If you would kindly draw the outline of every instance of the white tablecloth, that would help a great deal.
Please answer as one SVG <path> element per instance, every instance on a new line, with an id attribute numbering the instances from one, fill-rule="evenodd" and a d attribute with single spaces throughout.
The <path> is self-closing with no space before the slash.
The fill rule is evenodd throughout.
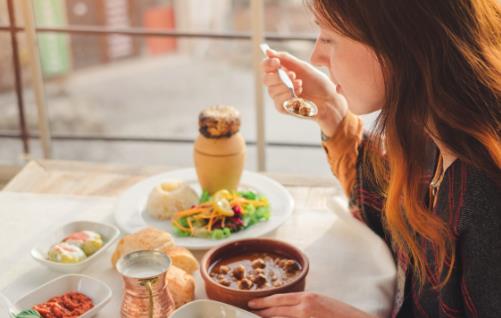
<path id="1" fill-rule="evenodd" d="M 329 295 L 380 317 L 387 317 L 391 310 L 393 299 L 396 273 L 394 263 L 390 253 L 384 242 L 362 224 L 348 215 L 340 198 L 333 198 L 330 211 L 324 210 L 295 210 L 293 217 L 270 236 L 285 240 L 303 249 L 310 259 L 311 266 L 307 282 L 307 289 Z M 13 301 L 40 285 L 60 275 L 41 266 L 31 258 L 30 251 L 38 237 L 51 229 L 75 220 L 90 220 L 113 223 L 112 213 L 115 200 L 110 198 L 60 196 L 0 192 L 0 289 Z M 97 317 L 119 317 L 119 312 L 122 288 L 120 276 L 113 270 L 110 261 L 114 246 L 83 272 L 107 283 L 113 291 L 113 298 L 104 308 Z M 202 282 L 197 274 L 197 298 L 205 297 Z M 3 310 L 0 317 L 9 317 Z"/>

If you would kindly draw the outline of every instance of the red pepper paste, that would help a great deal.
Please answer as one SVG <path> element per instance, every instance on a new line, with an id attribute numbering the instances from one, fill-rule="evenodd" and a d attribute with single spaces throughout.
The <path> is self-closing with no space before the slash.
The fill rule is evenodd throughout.
<path id="1" fill-rule="evenodd" d="M 34 310 L 38 311 L 43 318 L 75 318 L 80 316 L 89 310 L 94 307 L 92 300 L 87 296 L 81 293 L 77 292 L 68 292 L 62 295 L 54 297 L 50 299 L 46 302 L 33 307 Z"/>

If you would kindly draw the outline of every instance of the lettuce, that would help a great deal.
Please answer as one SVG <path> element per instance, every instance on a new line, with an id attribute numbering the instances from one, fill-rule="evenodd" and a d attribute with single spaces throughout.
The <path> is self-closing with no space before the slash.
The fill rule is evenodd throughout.
<path id="1" fill-rule="evenodd" d="M 213 230 L 211 234 L 211 238 L 214 239 L 218 240 L 226 238 L 230 236 L 231 235 L 231 231 L 229 228 L 225 227 L 225 228 Z"/>
<path id="2" fill-rule="evenodd" d="M 265 221 L 269 220 L 270 216 L 270 211 L 269 206 L 264 206 L 262 207 L 258 207 L 255 212 L 256 216 L 256 218 L 260 221 Z"/>
<path id="3" fill-rule="evenodd" d="M 238 192 L 238 194 L 246 199 L 251 200 L 257 200 L 258 196 L 255 192 L 251 191 L 240 191 L 242 192 Z"/>
<path id="4" fill-rule="evenodd" d="M 200 204 L 205 203 L 209 201 L 211 197 L 209 193 L 208 192 L 204 190 L 201 195 L 199 199 L 199 202 Z"/>

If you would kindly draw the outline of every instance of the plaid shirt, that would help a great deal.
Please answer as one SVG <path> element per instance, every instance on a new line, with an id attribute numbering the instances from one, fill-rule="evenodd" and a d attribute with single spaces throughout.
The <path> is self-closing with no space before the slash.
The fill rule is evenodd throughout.
<path id="1" fill-rule="evenodd" d="M 487 317 L 501 317 L 501 190 L 485 173 L 457 159 L 446 171 L 436 199 L 436 204 L 433 211 L 446 222 L 454 235 L 456 249 L 455 264 L 450 278 L 444 287 L 436 291 L 428 282 L 421 290 L 417 284 L 417 278 L 411 264 L 405 256 L 392 248 L 397 265 L 397 290 L 392 317 Z M 362 156 L 367 146 L 362 141 L 359 145 L 356 166 L 356 175 L 351 193 L 351 209 L 354 216 L 362 221 L 392 247 L 392 241 L 384 225 L 383 199 L 370 182 L 371 178 L 363 173 L 371 173 L 363 168 Z M 434 263 L 433 251 L 425 239 L 418 239 L 430 265 Z M 431 181 L 431 175 L 424 178 Z"/>

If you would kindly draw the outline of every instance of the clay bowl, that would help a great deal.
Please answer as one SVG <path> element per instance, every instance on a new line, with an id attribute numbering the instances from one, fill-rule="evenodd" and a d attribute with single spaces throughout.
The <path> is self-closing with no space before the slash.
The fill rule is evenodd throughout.
<path id="1" fill-rule="evenodd" d="M 306 279 L 309 269 L 309 262 L 305 254 L 295 247 L 287 243 L 278 240 L 261 238 L 256 238 L 252 239 L 244 239 L 231 242 L 214 248 L 208 251 L 204 256 L 202 260 L 200 271 L 205 284 L 205 288 L 208 298 L 214 300 L 233 305 L 244 309 L 248 309 L 247 303 L 253 299 L 269 296 L 275 294 L 304 291 Z M 283 257 L 296 260 L 301 266 L 301 271 L 295 279 L 286 283 L 282 286 L 256 290 L 241 290 L 221 285 L 210 277 L 209 273 L 213 264 L 223 259 L 253 252 L 261 252 L 277 254 Z"/>

